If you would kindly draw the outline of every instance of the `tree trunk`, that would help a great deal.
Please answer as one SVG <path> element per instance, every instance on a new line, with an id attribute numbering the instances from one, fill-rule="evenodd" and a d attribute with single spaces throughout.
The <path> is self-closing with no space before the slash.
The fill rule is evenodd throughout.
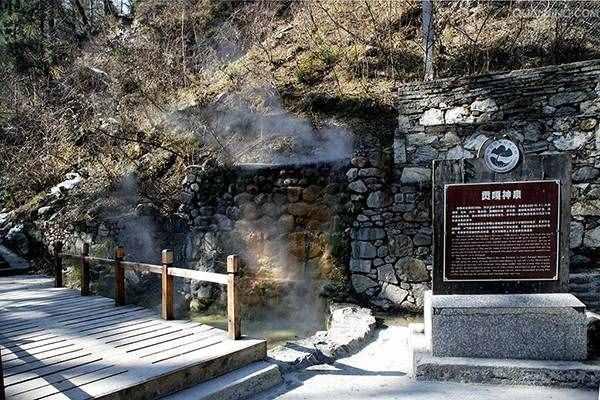
<path id="1" fill-rule="evenodd" d="M 435 77 L 434 59 L 433 61 L 434 54 L 435 34 L 434 13 L 433 0 L 422 0 L 422 30 L 424 50 L 424 81 L 432 81 Z"/>
<path id="2" fill-rule="evenodd" d="M 80 0 L 72 0 L 79 14 L 80 14 L 81 20 L 84 26 L 89 26 L 89 22 L 85 9 L 82 4 Z"/>

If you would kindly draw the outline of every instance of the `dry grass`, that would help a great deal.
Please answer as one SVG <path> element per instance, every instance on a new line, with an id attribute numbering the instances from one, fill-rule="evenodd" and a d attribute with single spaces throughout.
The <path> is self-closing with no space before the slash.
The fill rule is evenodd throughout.
<path id="1" fill-rule="evenodd" d="M 0 81 L 0 145 L 3 156 L 0 167 L 4 181 L 4 201 L 11 207 L 21 207 L 63 179 L 66 172 L 79 171 L 87 177 L 86 190 L 78 199 L 78 207 L 88 209 L 106 197 L 107 191 L 116 190 L 126 174 L 138 175 L 143 201 L 151 202 L 166 212 L 172 212 L 177 203 L 178 187 L 185 165 L 202 162 L 215 157 L 224 162 L 242 156 L 223 151 L 223 144 L 243 142 L 244 160 L 252 161 L 252 152 L 265 147 L 288 152 L 295 144 L 283 136 L 265 145 L 242 128 L 226 130 L 217 116 L 235 109 L 257 116 L 281 111 L 318 125 L 333 118 L 354 132 L 384 135 L 393 131 L 395 123 L 394 92 L 399 83 L 421 78 L 420 2 L 392 0 L 342 0 L 225 2 L 212 0 L 141 1 L 135 23 L 129 28 L 108 21 L 102 32 L 62 62 L 51 66 L 48 76 L 22 76 L 2 63 L 2 74 L 11 78 Z M 582 39 L 583 32 L 575 26 L 563 27 L 558 19 L 543 15 L 518 18 L 506 10 L 505 3 L 480 2 L 467 6 L 459 2 L 449 2 L 439 9 L 437 66 L 441 76 L 538 66 L 557 61 L 573 61 L 598 56 L 598 50 Z"/>

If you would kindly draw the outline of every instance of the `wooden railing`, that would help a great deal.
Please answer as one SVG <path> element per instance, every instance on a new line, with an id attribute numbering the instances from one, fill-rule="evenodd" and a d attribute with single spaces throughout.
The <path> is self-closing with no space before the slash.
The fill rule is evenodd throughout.
<path id="1" fill-rule="evenodd" d="M 5 389 L 3 375 L 2 358 L 1 353 L 1 349 L 0 351 L 0 400 L 5 400 Z"/>
<path id="2" fill-rule="evenodd" d="M 174 291 L 173 281 L 175 277 L 227 285 L 227 304 L 228 334 L 230 338 L 236 340 L 241 337 L 240 310 L 238 283 L 239 257 L 233 254 L 227 257 L 227 274 L 198 271 L 173 267 L 173 250 L 162 250 L 162 265 L 157 265 L 125 261 L 125 249 L 121 246 L 117 247 L 115 254 L 115 259 L 93 257 L 89 255 L 89 244 L 83 244 L 81 254 L 77 255 L 62 253 L 63 246 L 61 242 L 55 242 L 54 246 L 55 260 L 55 287 L 63 287 L 63 259 L 79 260 L 81 267 L 80 283 L 82 296 L 90 295 L 90 267 L 92 263 L 110 266 L 114 267 L 115 283 L 115 306 L 125 305 L 126 294 L 125 277 L 125 270 L 129 270 L 152 273 L 161 275 L 161 318 L 168 320 L 174 319 L 174 305 L 173 301 Z"/>

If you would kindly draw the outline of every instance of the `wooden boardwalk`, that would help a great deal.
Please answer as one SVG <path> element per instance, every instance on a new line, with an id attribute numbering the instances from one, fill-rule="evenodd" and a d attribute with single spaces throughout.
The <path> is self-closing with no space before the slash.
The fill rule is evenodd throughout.
<path id="1" fill-rule="evenodd" d="M 0 278 L 0 345 L 7 399 L 21 400 L 56 399 L 153 399 L 226 373 L 266 357 L 266 344 L 264 340 L 244 339 L 235 341 L 228 338 L 225 331 L 189 321 L 165 321 L 149 310 L 134 306 L 115 307 L 114 300 L 97 296 L 81 297 L 78 291 L 62 288 L 54 288 L 50 279 L 38 277 L 23 276 Z"/>

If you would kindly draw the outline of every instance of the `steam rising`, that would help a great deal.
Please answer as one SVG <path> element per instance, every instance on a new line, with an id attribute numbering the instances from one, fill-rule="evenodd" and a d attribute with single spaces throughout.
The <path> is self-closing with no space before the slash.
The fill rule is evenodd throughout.
<path id="1" fill-rule="evenodd" d="M 236 163 L 301 164 L 323 161 L 332 161 L 348 158 L 352 150 L 352 135 L 343 125 L 334 120 L 314 122 L 303 116 L 292 114 L 284 109 L 278 96 L 274 93 L 262 89 L 252 91 L 253 103 L 245 101 L 231 95 L 222 97 L 213 105 L 200 109 L 193 107 L 168 116 L 168 124 L 170 128 L 182 132 L 192 132 L 201 142 L 215 146 L 218 152 L 226 152 Z"/>

